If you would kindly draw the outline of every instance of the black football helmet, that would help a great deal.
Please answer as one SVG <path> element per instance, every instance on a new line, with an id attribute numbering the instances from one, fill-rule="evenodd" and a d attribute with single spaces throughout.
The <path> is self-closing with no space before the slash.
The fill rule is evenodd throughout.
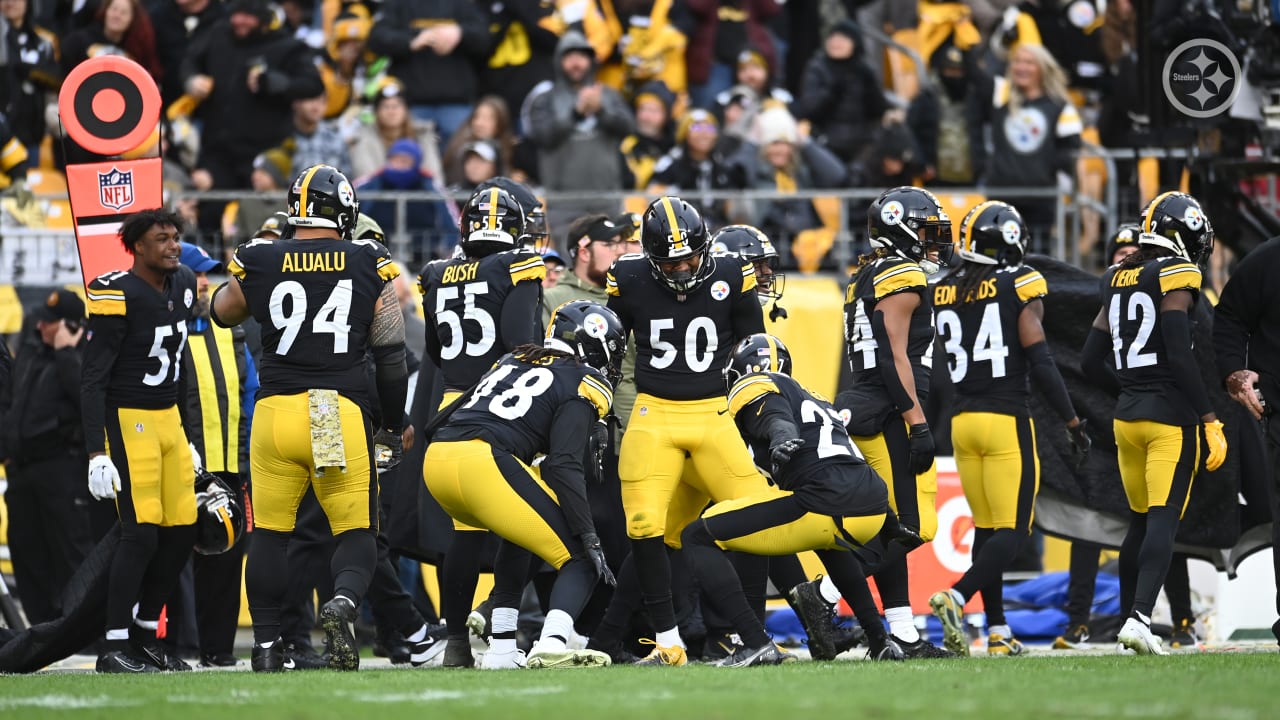
<path id="1" fill-rule="evenodd" d="M 1142 230 L 1139 240 L 1140 246 L 1154 246 L 1170 250 L 1176 255 L 1198 264 L 1210 256 L 1214 246 L 1214 231 L 1198 200 L 1189 194 L 1178 192 L 1165 192 L 1152 200 L 1142 213 Z"/>
<path id="2" fill-rule="evenodd" d="M 759 372 L 775 372 L 791 375 L 792 359 L 789 351 L 779 338 L 769 334 L 757 333 L 744 338 L 735 346 L 723 371 L 727 389 L 731 389 L 738 380 L 747 375 Z"/>
<path id="3" fill-rule="evenodd" d="M 1114 256 L 1122 247 L 1129 247 L 1138 250 L 1140 236 L 1142 232 L 1142 225 L 1135 223 L 1122 223 L 1108 239 L 1105 250 L 1104 261 L 1109 265 L 1114 263 Z"/>
<path id="4" fill-rule="evenodd" d="M 780 257 L 772 242 L 761 230 L 749 225 L 730 225 L 722 228 L 714 233 L 711 238 L 711 253 L 730 253 L 749 261 L 755 266 L 758 294 L 763 298 L 778 300 L 782 298 L 785 286 L 785 274 L 777 271 L 780 266 Z"/>
<path id="5" fill-rule="evenodd" d="M 282 237 L 285 233 L 289 226 L 289 214 L 282 211 L 277 211 L 264 220 L 254 236 L 258 238 L 266 237 L 269 233 L 277 237 Z"/>
<path id="6" fill-rule="evenodd" d="M 336 229 L 343 239 L 350 239 L 359 213 L 359 205 L 353 186 L 341 171 L 331 166 L 322 164 L 309 167 L 299 174 L 290 188 L 287 199 L 289 216 L 288 223 L 295 227 L 322 227 Z"/>
<path id="7" fill-rule="evenodd" d="M 951 221 L 933 194 L 921 188 L 902 186 L 885 192 L 871 204 L 868 213 L 868 235 L 873 247 L 891 249 L 897 256 L 918 262 L 928 275 L 948 265 L 953 247 Z M 928 257 L 936 252 L 936 260 Z"/>
<path id="8" fill-rule="evenodd" d="M 468 257 L 480 257 L 518 247 L 525 232 L 526 220 L 524 210 L 509 192 L 495 186 L 474 193 L 463 210 L 461 218 L 461 245 Z"/>
<path id="9" fill-rule="evenodd" d="M 242 496 L 222 479 L 200 468 L 196 473 L 196 491 L 197 510 L 195 552 L 205 555 L 221 554 L 232 548 L 243 536 L 246 526 L 246 516 Z"/>
<path id="10" fill-rule="evenodd" d="M 956 244 L 956 252 L 963 260 L 984 265 L 997 265 L 1003 267 L 1015 267 L 1021 264 L 1026 253 L 1028 228 L 1020 214 L 1012 205 L 999 201 L 986 201 L 975 206 L 967 213 L 961 223 Z"/>
<path id="11" fill-rule="evenodd" d="M 586 364 L 602 372 L 615 389 L 622 378 L 621 365 L 626 352 L 626 335 L 620 320 L 613 312 L 601 304 L 585 300 L 576 300 L 562 304 L 553 311 L 544 344 L 547 348 L 570 353 Z"/>
<path id="12" fill-rule="evenodd" d="M 476 193 L 496 186 L 508 192 L 524 212 L 525 218 L 524 234 L 516 240 L 521 244 L 541 252 L 543 248 L 548 246 L 548 234 L 545 214 L 541 202 L 533 191 L 526 185 L 505 176 L 498 176 L 476 185 Z"/>
<path id="13" fill-rule="evenodd" d="M 710 245 L 705 224 L 700 214 L 693 206 L 677 197 L 663 196 L 651 203 L 644 214 L 641 241 L 655 278 L 678 294 L 686 294 L 694 289 L 711 273 L 713 266 L 709 251 Z M 698 257 L 698 268 L 692 271 L 682 270 L 670 273 L 663 269 L 664 264 Z"/>

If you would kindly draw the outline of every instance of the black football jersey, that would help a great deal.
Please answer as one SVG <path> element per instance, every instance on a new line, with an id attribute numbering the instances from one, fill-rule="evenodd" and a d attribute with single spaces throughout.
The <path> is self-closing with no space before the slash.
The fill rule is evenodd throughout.
<path id="1" fill-rule="evenodd" d="M 911 316 L 907 349 L 913 371 L 917 392 L 922 402 L 928 391 L 934 336 L 934 328 L 926 277 L 918 263 L 898 257 L 879 258 L 854 272 L 846 292 L 844 311 L 845 340 L 854 383 L 863 391 L 884 387 L 876 353 L 880 342 L 873 334 L 872 321 L 876 304 L 885 297 L 903 292 L 915 292 L 921 296 L 921 302 Z"/>
<path id="2" fill-rule="evenodd" d="M 679 296 L 656 279 L 646 256 L 635 254 L 618 259 L 607 275 L 608 307 L 618 315 L 627 331 L 634 334 L 637 351 L 635 377 L 638 391 L 669 400 L 693 400 L 724 396 L 725 388 L 722 371 L 736 342 L 753 333 L 764 332 L 763 314 L 757 297 L 754 267 L 751 263 L 732 256 L 708 256 L 704 261 L 713 265 L 707 277 L 687 295 Z"/>
<path id="3" fill-rule="evenodd" d="M 364 359 L 369 347 L 369 332 L 376 304 L 385 285 L 400 274 L 384 245 L 368 240 L 349 241 L 333 239 L 254 239 L 238 247 L 227 269 L 239 281 L 251 314 L 262 326 L 259 397 L 296 394 L 311 389 L 333 389 L 368 410 Z"/>
<path id="4" fill-rule="evenodd" d="M 501 359 L 461 401 L 461 405 L 450 417 L 446 428 L 436 438 L 440 440 L 483 439 L 492 445 L 507 451 L 527 464 L 532 463 L 535 456 L 548 451 L 554 418 L 561 404 L 578 399 L 590 402 L 600 419 L 608 415 L 612 402 L 612 389 L 600 372 L 567 356 L 558 355 L 531 362 L 508 354 Z"/>
<path id="5" fill-rule="evenodd" d="M 426 332 L 436 334 L 441 348 L 441 371 L 446 390 L 464 390 L 473 386 L 498 359 L 513 349 L 502 336 L 501 321 L 505 300 L 516 285 L 523 282 L 541 282 L 545 276 L 545 267 L 541 256 L 527 249 L 519 248 L 475 259 L 461 258 L 427 263 L 417 279 L 423 296 L 427 325 Z M 531 324 L 535 316 L 535 308 L 530 308 Z"/>
<path id="6" fill-rule="evenodd" d="M 831 515 L 854 515 L 873 511 L 887 499 L 882 483 L 872 492 L 842 474 L 817 472 L 823 466 L 864 464 L 863 458 L 848 436 L 840 414 L 826 399 L 802 386 L 790 376 L 780 373 L 755 373 L 739 378 L 728 394 L 729 409 L 749 446 L 757 464 L 767 470 L 771 463 L 770 440 L 764 426 L 751 422 L 763 412 L 763 398 L 774 393 L 783 399 L 804 443 L 773 478 L 780 488 L 795 492 L 807 510 Z"/>
<path id="7" fill-rule="evenodd" d="M 1165 257 L 1148 261 L 1136 267 L 1113 266 L 1104 273 L 1101 282 L 1101 293 L 1110 328 L 1116 369 L 1121 391 L 1115 413 L 1117 420 L 1149 420 L 1174 425 L 1198 424 L 1201 420 L 1186 394 L 1180 390 L 1169 364 L 1162 333 L 1160 306 L 1165 295 L 1176 290 L 1188 290 L 1198 297 L 1202 280 L 1201 272 L 1196 265 L 1178 257 Z"/>
<path id="8" fill-rule="evenodd" d="M 129 271 L 106 273 L 93 280 L 87 289 L 90 340 L 86 350 L 85 376 L 106 377 L 105 397 L 108 407 L 163 409 L 176 405 L 178 398 L 178 384 L 188 333 L 187 322 L 191 318 L 195 301 L 196 283 L 194 273 L 184 266 L 168 277 L 164 291 L 160 292 L 141 278 Z M 109 368 L 104 366 L 113 354 L 114 361 Z"/>
<path id="9" fill-rule="evenodd" d="M 951 275 L 941 280 L 933 290 L 933 303 L 938 337 L 947 356 L 948 369 L 956 391 L 953 412 L 989 412 L 1025 416 L 1029 413 L 1028 362 L 1019 337 L 1019 317 L 1028 303 L 1047 294 L 1047 284 L 1043 276 L 1032 267 L 1024 266 L 997 269 L 968 292 L 969 298 L 959 298 L 959 288 L 965 284 L 965 278 Z"/>

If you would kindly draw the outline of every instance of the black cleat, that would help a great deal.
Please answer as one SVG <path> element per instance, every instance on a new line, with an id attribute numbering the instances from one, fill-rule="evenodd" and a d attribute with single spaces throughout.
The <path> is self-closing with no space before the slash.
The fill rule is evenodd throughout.
<path id="1" fill-rule="evenodd" d="M 862 645 L 868 644 L 867 635 L 861 626 L 857 624 L 850 626 L 846 626 L 842 624 L 836 624 L 835 629 L 835 644 L 837 655 Z"/>
<path id="2" fill-rule="evenodd" d="M 252 649 L 251 662 L 251 668 L 253 672 L 279 672 L 296 669 L 291 660 L 287 658 L 281 640 L 275 640 L 269 648 L 261 644 L 255 643 Z"/>
<path id="3" fill-rule="evenodd" d="M 715 664 L 731 656 L 743 647 L 740 637 L 737 633 L 729 632 L 713 632 L 704 641 L 702 658 L 704 662 Z"/>
<path id="4" fill-rule="evenodd" d="M 234 667 L 239 663 L 239 659 L 233 654 L 229 653 L 205 653 L 201 655 L 199 666 L 203 668 L 213 668 Z"/>
<path id="5" fill-rule="evenodd" d="M 131 642 L 131 655 L 136 658 L 141 659 L 151 664 L 158 669 L 164 671 L 179 672 L 192 670 L 191 666 L 176 655 L 166 650 L 160 642 L 143 643 Z"/>
<path id="6" fill-rule="evenodd" d="M 905 659 L 931 659 L 954 658 L 955 654 L 947 650 L 933 645 L 929 640 L 922 636 L 914 643 L 908 643 L 896 637 L 890 636 L 891 640 L 900 647 Z"/>
<path id="7" fill-rule="evenodd" d="M 375 657 L 387 657 L 393 665 L 407 664 L 410 660 L 411 654 L 409 645 L 399 632 L 394 632 L 374 640 L 372 651 Z"/>
<path id="8" fill-rule="evenodd" d="M 461 638 L 447 638 L 442 663 L 442 667 L 459 668 L 475 668 L 475 660 L 471 650 L 469 638 L 465 636 Z"/>
<path id="9" fill-rule="evenodd" d="M 328 657 L 316 652 L 311 646 L 292 643 L 288 643 L 283 646 L 285 670 L 311 670 L 328 668 Z"/>
<path id="10" fill-rule="evenodd" d="M 771 665 L 777 665 L 798 660 L 796 656 L 781 650 L 774 643 L 770 642 L 765 645 L 757 648 L 751 648 L 741 647 L 732 655 L 719 662 L 716 666 L 723 667 L 745 667 Z"/>
<path id="11" fill-rule="evenodd" d="M 808 637 L 808 644 L 811 656 L 816 660 L 833 660 L 838 653 L 836 642 L 836 608 L 822 597 L 819 589 L 820 579 L 796 585 L 788 594 Z"/>
<path id="12" fill-rule="evenodd" d="M 869 649 L 866 657 L 870 660 L 877 661 L 901 661 L 905 660 L 905 655 L 902 649 L 895 640 L 886 636 L 882 638 L 869 641 Z"/>
<path id="13" fill-rule="evenodd" d="M 329 649 L 328 667 L 335 670 L 350 671 L 358 670 L 360 662 L 359 649 L 354 636 L 353 626 L 356 618 L 356 609 L 353 603 L 344 596 L 338 595 L 326 602 L 320 611 L 320 622 L 326 635 L 326 643 Z"/>
<path id="14" fill-rule="evenodd" d="M 145 660 L 131 656 L 128 652 L 121 651 L 113 651 L 102 654 L 97 660 L 96 667 L 97 673 L 116 674 L 154 673 L 160 671 L 158 667 Z"/>
<path id="15" fill-rule="evenodd" d="M 426 637 L 418 643 L 408 643 L 407 647 L 410 653 L 409 660 L 414 667 L 420 667 L 427 664 L 444 652 L 447 646 L 447 628 L 443 625 L 429 626 Z"/>

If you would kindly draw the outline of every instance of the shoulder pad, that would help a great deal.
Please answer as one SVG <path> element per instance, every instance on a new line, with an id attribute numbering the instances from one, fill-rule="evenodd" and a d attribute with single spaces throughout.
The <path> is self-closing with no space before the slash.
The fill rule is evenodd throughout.
<path id="1" fill-rule="evenodd" d="M 1158 266 L 1159 272 L 1159 280 L 1161 292 L 1165 294 L 1177 290 L 1188 290 L 1194 292 L 1200 292 L 1202 281 L 1202 274 L 1198 266 L 1181 258 L 1170 258 L 1176 262 L 1162 263 Z"/>
<path id="2" fill-rule="evenodd" d="M 513 285 L 528 281 L 542 282 L 546 275 L 545 263 L 540 255 L 524 248 L 518 248 L 513 250 L 505 251 L 497 255 L 508 265 L 508 271 Z"/>
<path id="3" fill-rule="evenodd" d="M 577 390 L 578 395 L 592 404 L 597 410 L 598 418 L 602 419 L 608 415 L 611 409 L 613 401 L 613 392 L 603 375 L 593 368 L 582 366 L 584 373 Z"/>
<path id="4" fill-rule="evenodd" d="M 629 253 L 618 258 L 607 272 L 606 277 L 606 294 L 611 297 L 621 297 L 621 284 L 626 282 L 634 271 L 637 262 L 643 262 L 647 272 L 647 260 L 643 254 L 635 253 Z"/>
<path id="5" fill-rule="evenodd" d="M 239 280 L 244 280 L 248 268 L 252 263 L 256 248 L 273 246 L 274 241 L 266 238 L 254 238 L 237 247 L 231 259 L 227 265 L 228 272 Z"/>
<path id="6" fill-rule="evenodd" d="M 754 265 L 751 261 L 736 255 L 726 255 L 722 258 L 725 262 L 717 264 L 716 271 L 723 265 L 726 278 L 735 281 L 741 278 L 741 286 L 740 293 L 744 294 L 757 287 L 757 283 Z M 721 260 L 721 255 L 715 257 Z"/>
<path id="7" fill-rule="evenodd" d="M 389 250 L 383 244 L 371 239 L 358 239 L 351 241 L 353 245 L 369 249 L 376 259 L 376 266 L 379 277 L 385 282 L 389 282 L 398 277 L 401 273 L 400 269 L 392 258 Z"/>
<path id="8" fill-rule="evenodd" d="M 124 271 L 114 271 L 100 276 L 91 281 L 86 291 L 87 306 L 86 310 L 89 315 L 110 315 L 125 316 L 127 312 L 127 301 L 124 287 L 118 281 L 129 274 Z"/>
<path id="9" fill-rule="evenodd" d="M 1025 304 L 1036 298 L 1045 297 L 1048 293 L 1047 282 L 1041 273 L 1033 268 L 1024 267 L 1014 276 L 1013 285 L 1019 300 Z"/>
<path id="10" fill-rule="evenodd" d="M 731 416 L 735 416 L 744 408 L 769 393 L 781 394 L 771 375 L 764 373 L 752 373 L 741 378 L 733 385 L 728 395 L 728 405 Z"/>
<path id="11" fill-rule="evenodd" d="M 901 258 L 885 258 L 863 270 L 873 272 L 874 298 L 879 299 L 902 291 L 915 290 L 924 290 L 927 286 L 927 279 L 921 267 L 915 262 Z"/>

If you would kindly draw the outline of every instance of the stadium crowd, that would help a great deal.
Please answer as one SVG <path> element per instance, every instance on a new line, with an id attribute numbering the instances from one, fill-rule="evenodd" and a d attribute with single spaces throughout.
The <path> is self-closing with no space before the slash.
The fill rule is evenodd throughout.
<path id="1" fill-rule="evenodd" d="M 1240 474 L 1263 477 L 1252 510 L 1271 515 L 1275 432 L 1258 423 L 1274 384 L 1265 283 L 1255 275 L 1220 288 L 1201 273 L 1214 253 L 1213 224 L 1196 197 L 1148 182 L 1137 229 L 1092 227 L 1075 240 L 1104 274 L 1097 320 L 1057 337 L 1044 310 L 1051 288 L 1027 254 L 1048 248 L 1060 190 L 1098 182 L 1077 152 L 1085 140 L 1126 144 L 1136 27 L 1129 2 L 1069 11 L 1055 2 L 777 3 L 772 1 L 386 0 L 381 4 L 110 0 L 77 8 L 0 0 L 5 46 L 1 167 L 10 198 L 29 208 L 25 172 L 96 158 L 60 133 L 46 109 L 60 77 L 88 56 L 123 53 L 147 68 L 163 91 L 166 122 L 135 154 L 163 153 L 172 198 L 191 190 L 251 190 L 235 202 L 184 202 L 129 217 L 119 234 L 135 263 L 91 282 L 86 296 L 57 290 L 29 315 L 4 389 L 6 466 L 16 587 L 28 620 L 71 634 L 69 617 L 97 599 L 65 590 L 103 577 L 106 626 L 91 637 L 101 672 L 148 672 L 234 664 L 242 561 L 253 631 L 254 671 L 359 667 L 358 625 L 374 626 L 376 648 L 396 662 L 494 669 L 713 661 L 733 667 L 793 661 L 763 628 L 765 587 L 771 582 L 804 623 L 812 656 L 824 660 L 862 644 L 876 661 L 952 657 L 972 648 L 962 606 L 982 594 L 988 654 L 1020 655 L 1025 649 L 1004 618 L 1001 577 L 1029 543 L 1040 475 L 1037 430 L 1079 470 L 1096 444 L 1111 444 L 1130 515 L 1119 558 L 1121 621 L 1109 636 L 1131 653 L 1165 654 L 1150 619 L 1160 589 L 1183 596 L 1173 544 L 1196 477 L 1238 453 Z M 820 269 L 844 221 L 866 241 L 846 293 L 843 331 L 850 374 L 831 403 L 791 379 L 792 354 L 764 323 L 785 320 L 783 268 Z M 976 525 L 972 570 L 930 598 L 946 649 L 919 632 L 910 606 L 906 557 L 937 532 L 935 454 L 951 445 Z M 441 608 L 424 597 L 417 563 L 402 560 L 382 527 L 424 486 L 449 540 L 435 553 Z M 904 93 L 900 79 L 858 25 L 912 32 L 931 81 Z M 1071 348 L 1112 402 L 1089 423 L 1049 346 Z M 1216 360 L 1194 351 L 1203 298 L 1219 294 L 1228 312 Z M 1046 189 L 946 207 L 926 187 Z M 786 193 L 852 187 L 874 189 L 879 197 L 854 209 Z M 1091 635 L 1078 603 L 1057 644 L 1074 648 Z M 1177 602 L 1171 644 L 1195 644 L 1195 618 Z M 413 238 L 403 267 L 389 256 L 387 227 Z M 828 575 L 811 581 L 794 554 L 816 550 Z M 776 190 L 769 200 L 701 197 L 705 191 Z M 490 599 L 472 608 L 481 569 L 495 573 Z M 1098 552 L 1085 547 L 1075 579 L 1093 581 Z M 411 191 L 406 212 L 365 192 Z M 1223 385 L 1244 410 L 1211 404 L 1208 388 Z M 935 339 L 948 392 L 932 393 Z M 543 207 L 532 188 L 576 196 Z M 858 621 L 852 630 L 836 616 L 842 597 Z M 624 213 L 629 192 L 658 198 Z M 489 645 L 476 660 L 470 634 Z"/>

